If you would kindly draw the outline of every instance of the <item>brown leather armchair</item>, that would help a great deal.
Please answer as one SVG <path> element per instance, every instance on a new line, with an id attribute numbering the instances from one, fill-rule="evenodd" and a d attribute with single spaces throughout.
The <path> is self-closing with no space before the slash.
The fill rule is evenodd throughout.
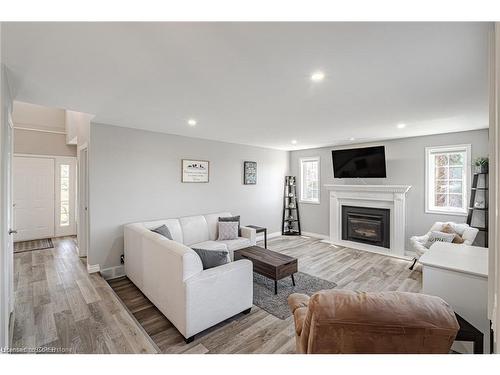
<path id="1" fill-rule="evenodd" d="M 355 354 L 360 353 L 426 353 L 431 354 L 448 353 L 459 329 L 459 325 L 451 307 L 439 297 L 413 293 L 399 292 L 358 292 L 332 289 L 318 292 L 311 297 L 301 294 L 291 294 L 288 298 L 288 303 L 294 315 L 296 336 L 296 351 L 303 354 L 324 353 L 338 354 L 343 353 Z"/>

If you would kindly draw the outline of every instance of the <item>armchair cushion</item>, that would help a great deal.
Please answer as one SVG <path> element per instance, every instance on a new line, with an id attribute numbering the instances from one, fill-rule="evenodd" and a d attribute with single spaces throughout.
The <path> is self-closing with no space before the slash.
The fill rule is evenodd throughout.
<path id="1" fill-rule="evenodd" d="M 456 234 L 452 233 L 446 233 L 438 231 L 432 231 L 428 238 L 427 242 L 424 245 L 428 250 L 434 243 L 438 241 L 451 243 L 454 239 Z"/>
<path id="2" fill-rule="evenodd" d="M 453 234 L 455 235 L 453 239 L 452 243 L 460 244 L 464 242 L 464 240 L 453 228 L 450 224 L 446 224 L 441 230 L 441 232 L 446 233 Z"/>

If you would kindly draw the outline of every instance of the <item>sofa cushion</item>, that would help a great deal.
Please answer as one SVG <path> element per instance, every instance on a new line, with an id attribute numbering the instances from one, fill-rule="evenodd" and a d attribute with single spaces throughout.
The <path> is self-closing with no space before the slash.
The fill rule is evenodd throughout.
<path id="1" fill-rule="evenodd" d="M 173 240 L 180 243 L 183 243 L 183 234 L 180 223 L 178 219 L 168 219 L 164 220 L 160 220 L 147 222 L 143 223 L 145 227 L 150 230 L 158 227 L 162 225 L 166 225 L 170 232 Z"/>
<path id="2" fill-rule="evenodd" d="M 210 250 L 228 250 L 228 248 L 226 244 L 222 242 L 218 241 L 214 241 L 208 240 L 210 241 L 206 241 L 198 243 L 192 244 L 191 247 L 193 247 Z"/>
<path id="3" fill-rule="evenodd" d="M 228 249 L 227 245 L 221 242 L 217 241 L 210 241 L 210 240 L 191 245 L 192 248 L 204 249 L 208 250 L 219 251 L 227 251 L 228 253 L 228 262 L 231 262 L 233 259 L 233 252 Z"/>
<path id="4" fill-rule="evenodd" d="M 233 251 L 241 249 L 247 247 L 252 246 L 251 241 L 250 239 L 242 237 L 238 237 L 237 239 L 231 240 L 226 240 L 218 241 L 216 242 L 224 244 L 228 247 L 226 248 L 230 251 Z"/>
<path id="5" fill-rule="evenodd" d="M 219 230 L 218 240 L 233 240 L 238 238 L 238 222 L 218 222 Z"/>
<path id="6" fill-rule="evenodd" d="M 238 224 L 238 236 L 241 236 L 240 221 L 240 217 L 238 214 L 237 216 L 221 217 L 219 217 L 219 222 L 237 222 Z"/>
<path id="7" fill-rule="evenodd" d="M 168 227 L 164 224 L 159 227 L 151 230 L 151 231 L 159 234 L 171 240 L 173 239 Z"/>
<path id="8" fill-rule="evenodd" d="M 190 246 L 193 244 L 209 240 L 208 226 L 204 216 L 199 216 L 183 217 L 179 219 L 182 228 L 183 238 L 184 239 L 183 243 L 188 246 Z"/>
<path id="9" fill-rule="evenodd" d="M 218 225 L 219 217 L 230 217 L 232 213 L 226 212 L 220 212 L 222 213 L 217 213 L 204 215 L 205 218 L 208 226 L 209 235 L 209 239 L 213 241 L 217 240 L 218 236 Z"/>
<path id="10" fill-rule="evenodd" d="M 229 254 L 227 250 L 211 250 L 203 249 L 192 247 L 192 250 L 196 252 L 200 258 L 204 269 L 208 269 L 223 265 L 229 263 Z"/>

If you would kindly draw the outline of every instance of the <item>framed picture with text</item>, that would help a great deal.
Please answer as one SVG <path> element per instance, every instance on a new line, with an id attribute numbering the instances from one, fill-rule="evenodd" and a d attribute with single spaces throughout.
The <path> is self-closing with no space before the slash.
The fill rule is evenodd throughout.
<path id="1" fill-rule="evenodd" d="M 201 160 L 182 159 L 182 177 L 181 182 L 186 183 L 209 183 L 209 161 Z"/>

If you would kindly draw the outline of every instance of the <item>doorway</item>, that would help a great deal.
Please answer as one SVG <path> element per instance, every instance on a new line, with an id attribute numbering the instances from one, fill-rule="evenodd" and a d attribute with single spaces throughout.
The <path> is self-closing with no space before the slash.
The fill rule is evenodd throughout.
<path id="1" fill-rule="evenodd" d="M 13 183 L 14 221 L 17 232 L 14 236 L 14 241 L 18 242 L 65 236 L 76 235 L 76 158 L 70 157 L 21 155 L 15 155 L 13 162 Z"/>

